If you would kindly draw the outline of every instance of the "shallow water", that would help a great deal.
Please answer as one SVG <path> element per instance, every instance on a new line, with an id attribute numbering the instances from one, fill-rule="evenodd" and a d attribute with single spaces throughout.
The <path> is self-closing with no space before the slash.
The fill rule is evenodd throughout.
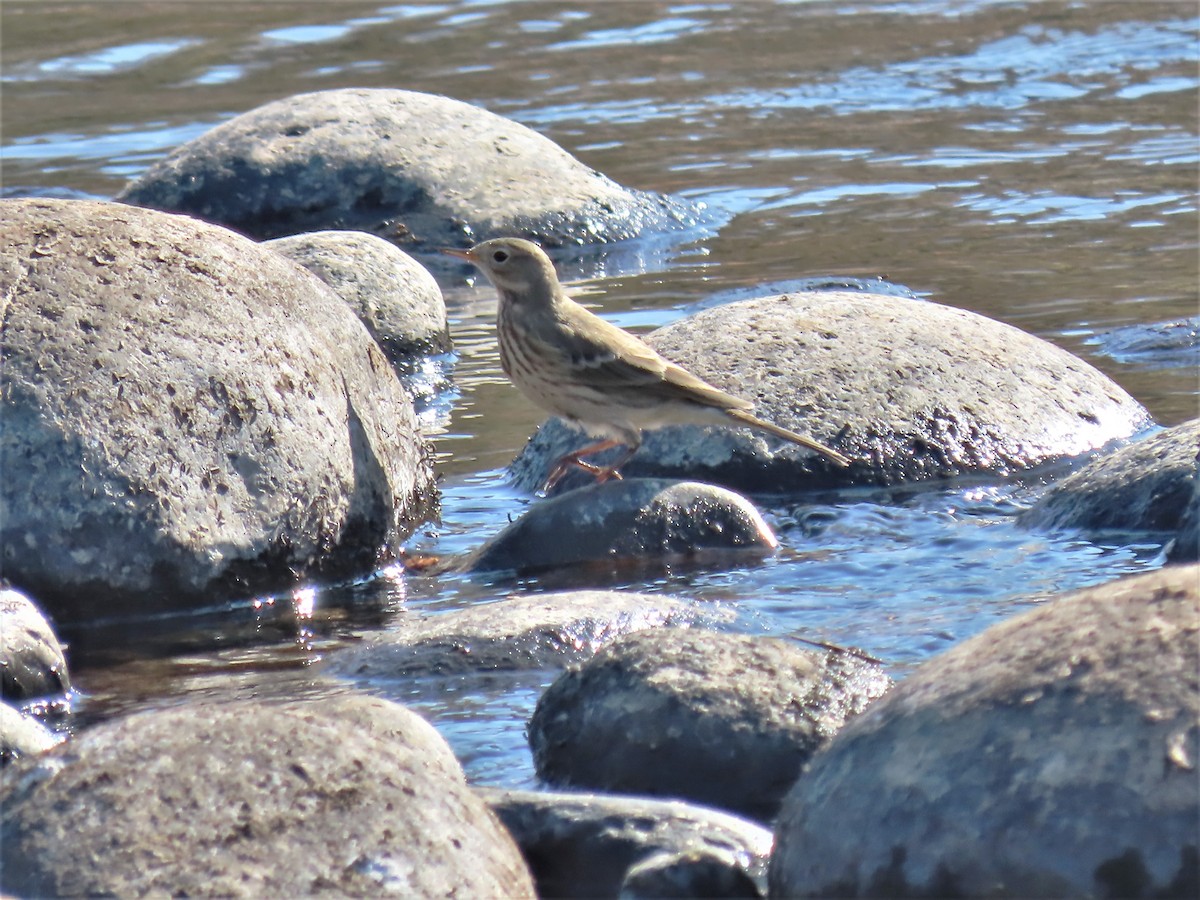
<path id="1" fill-rule="evenodd" d="M 242 111 L 289 94 L 338 87 L 398 87 L 453 95 L 528 124 L 624 185 L 689 196 L 710 206 L 712 226 L 683 240 L 600 249 L 566 265 L 585 301 L 623 327 L 644 331 L 739 290 L 817 276 L 885 278 L 899 289 L 1006 321 L 1064 346 L 1111 375 L 1167 426 L 1197 415 L 1197 304 L 1198 20 L 1194 2 L 1013 2 L 1006 0 L 756 3 L 562 2 L 73 4 L 8 0 L 3 5 L 3 194 L 108 198 L 168 150 Z M 1143 536 L 1046 536 L 1019 530 L 1012 518 L 1041 487 L 1037 474 L 1025 478 L 757 499 L 778 532 L 782 550 L 764 562 L 736 568 L 614 573 L 610 586 L 668 593 L 733 612 L 740 629 L 853 644 L 883 658 L 898 676 L 923 659 L 1056 592 L 1162 565 L 1162 546 Z M 118 662 L 100 648 L 77 648 L 76 726 L 123 712 L 226 692 L 279 695 L 322 690 L 310 664 L 366 631 L 387 627 L 397 609 L 449 610 L 557 585 L 535 579 L 417 578 L 389 571 L 352 586 L 318 588 L 292 615 L 287 599 L 176 624 L 169 642 L 144 637 L 148 657 Z M 534 501 L 508 485 L 503 470 L 541 418 L 503 379 L 493 337 L 494 300 L 481 286 L 445 285 L 456 347 L 455 394 L 442 396 L 425 415 L 438 447 L 444 515 L 410 542 L 417 552 L 457 553 L 475 546 Z M 450 740 L 475 781 L 508 786 L 534 783 L 523 724 L 552 672 L 381 682 L 364 685 L 424 711 Z M 1166 348 L 1130 351 L 1124 337 L 1133 326 L 1179 321 Z"/>

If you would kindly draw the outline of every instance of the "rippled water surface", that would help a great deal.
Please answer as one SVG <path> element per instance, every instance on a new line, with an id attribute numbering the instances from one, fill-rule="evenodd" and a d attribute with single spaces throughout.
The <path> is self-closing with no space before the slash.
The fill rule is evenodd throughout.
<path id="1" fill-rule="evenodd" d="M 1069 349 L 1111 375 L 1167 426 L 1196 415 L 1198 18 L 1195 2 L 1009 2 L 1005 0 L 756 3 L 556 2 L 337 3 L 61 3 L 3 2 L 3 194 L 107 198 L 173 147 L 247 109 L 293 93 L 348 86 L 396 87 L 448 94 L 521 121 L 625 185 L 689 196 L 713 210 L 712 228 L 681 243 L 606 248 L 567 265 L 589 304 L 624 327 L 643 330 L 666 323 L 716 296 L 816 276 L 882 277 L 921 296 L 1007 321 Z M 757 499 L 778 531 L 783 549 L 764 563 L 733 569 L 613 575 L 614 586 L 675 595 L 731 611 L 741 629 L 853 643 L 887 660 L 896 673 L 1052 593 L 1160 565 L 1162 546 L 1144 537 L 1039 536 L 1016 528 L 1012 515 L 1035 497 L 1041 482 L 1029 479 Z M 269 621 L 268 610 L 206 620 L 164 655 L 112 665 L 96 656 L 78 675 L 80 721 L 217 691 L 290 694 L 316 689 L 308 664 L 408 608 L 443 611 L 551 585 L 536 580 L 422 579 L 386 571 L 360 585 L 315 591 L 317 614 L 299 625 Z M 425 414 L 439 451 L 445 517 L 413 538 L 414 550 L 452 554 L 475 546 L 533 501 L 508 485 L 503 470 L 541 418 L 500 374 L 493 336 L 494 299 L 482 287 L 446 284 L 457 353 L 455 391 Z M 475 780 L 503 784 L 533 783 L 522 726 L 551 672 L 465 680 L 410 680 L 366 685 L 424 710 L 454 745 Z M 1141 326 L 1170 324 L 1167 346 L 1130 342 Z"/>

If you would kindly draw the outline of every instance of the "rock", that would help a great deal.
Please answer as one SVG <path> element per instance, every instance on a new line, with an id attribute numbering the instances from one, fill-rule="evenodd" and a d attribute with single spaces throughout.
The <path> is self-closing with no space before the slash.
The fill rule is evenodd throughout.
<path id="1" fill-rule="evenodd" d="M 1200 566 L 1173 567 L 1072 593 L 989 628 L 918 668 L 885 697 L 847 725 L 813 761 L 786 800 L 778 821 L 770 875 L 771 896 L 1022 897 L 1195 897 L 1200 889 L 1197 850 L 1200 809 L 1196 771 L 1200 750 Z"/>
<path id="2" fill-rule="evenodd" d="M 412 370 L 414 357 L 448 351 L 451 346 L 443 297 L 436 281 L 426 268 L 406 253 L 379 237 L 361 232 L 343 231 L 321 231 L 270 240 L 263 245 L 303 266 L 328 285 L 347 302 L 402 374 Z"/>
<path id="3" fill-rule="evenodd" d="M 137 714 L 97 726 L 58 750 L 9 767 L 0 796 L 2 889 L 20 896 L 142 895 L 268 897 L 331 896 L 394 896 L 533 897 L 531 880 L 515 844 L 484 803 L 468 788 L 455 758 L 432 726 L 404 708 L 379 699 L 346 695 L 274 705 L 248 701 L 197 704 Z"/>
<path id="4" fill-rule="evenodd" d="M 335 674 L 372 680 L 402 676 L 443 675 L 502 670 L 558 668 L 590 656 L 617 637 L 632 631 L 692 623 L 699 615 L 694 607 L 662 595 L 596 590 L 517 596 L 450 612 L 399 618 L 387 630 L 352 648 L 331 654 L 321 666 Z"/>
<path id="5" fill-rule="evenodd" d="M 715 860 L 725 861 L 728 867 L 723 879 L 736 886 L 762 884 L 772 841 L 771 832 L 742 818 L 684 803 L 608 795 L 477 789 L 512 834 L 532 869 L 540 898 L 590 898 L 617 897 L 628 874 L 642 862 L 692 854 L 704 854 L 710 867 Z M 735 893 L 709 896 L 746 896 Z M 635 877 L 631 889 L 641 880 Z"/>
<path id="6" fill-rule="evenodd" d="M 684 477 L 719 483 L 744 492 L 774 492 L 844 484 L 889 484 L 970 473 L 1009 473 L 1057 458 L 1074 456 L 1136 433 L 1152 424 L 1148 412 L 1106 376 L 1064 350 L 1010 326 L 967 311 L 903 297 L 839 291 L 765 296 L 703 311 L 653 332 L 647 341 L 664 356 L 717 385 L 756 403 L 759 417 L 813 437 L 855 460 L 849 469 L 840 469 L 808 450 L 744 429 L 704 429 L 686 425 L 648 432 L 641 450 L 622 469 L 624 475 Z M 511 467 L 517 484 L 530 490 L 541 484 L 555 459 L 584 445 L 582 436 L 553 419 L 538 431 Z"/>
<path id="7" fill-rule="evenodd" d="M 53 747 L 58 741 L 54 734 L 39 721 L 31 716 L 24 714 L 6 702 L 0 702 L 0 766 L 7 766 L 10 762 L 28 756 L 35 756 Z"/>
<path id="8" fill-rule="evenodd" d="M 643 560 L 662 562 L 729 551 L 767 553 L 778 545 L 772 532 L 750 500 L 715 485 L 648 479 L 628 479 L 593 485 L 532 505 L 527 512 L 456 566 L 460 571 L 475 572 L 506 570 L 525 572 L 586 564 L 609 565 L 622 561 Z"/>
<path id="9" fill-rule="evenodd" d="M 174 151 L 131 184 L 118 197 L 122 202 L 191 214 L 263 238 L 331 228 L 363 230 L 426 252 L 443 245 L 463 246 L 501 235 L 526 237 L 550 245 L 621 241 L 652 231 L 674 230 L 698 223 L 699 209 L 684 201 L 624 188 L 578 161 L 548 139 L 523 126 L 466 103 L 435 95 L 392 89 L 339 89 L 297 95 L 267 104 L 221 124 Z"/>
<path id="10" fill-rule="evenodd" d="M 689 850 L 681 852 L 657 854 L 630 867 L 618 893 L 619 900 L 650 900 L 654 898 L 759 898 L 763 894 L 748 873 L 738 866 L 736 858 L 732 853 L 707 850 Z"/>
<path id="11" fill-rule="evenodd" d="M 727 809 L 759 819 L 770 819 L 807 760 L 851 717 L 886 690 L 890 681 L 879 668 L 846 653 L 805 650 L 781 639 L 691 629 L 635 633 L 619 639 L 587 662 L 562 674 L 540 698 L 527 730 L 538 775 L 552 785 L 676 797 Z"/>
<path id="12" fill-rule="evenodd" d="M 16 701 L 62 694 L 69 690 L 70 684 L 67 665 L 62 647 L 50 623 L 29 598 L 10 588 L 0 588 L 0 692 L 5 700 Z"/>
<path id="13" fill-rule="evenodd" d="M 1123 363 L 1154 369 L 1200 366 L 1200 316 L 1171 321 L 1145 324 L 1141 323 L 1121 327 L 1095 336 L 1089 343 L 1098 344 L 1101 352 Z"/>
<path id="14" fill-rule="evenodd" d="M 176 611 L 284 589 L 300 580 L 341 577 L 373 569 L 435 507 L 431 465 L 407 396 L 378 347 L 350 311 L 323 284 L 287 260 L 236 234 L 183 217 L 92 201 L 11 200 L 0 202 L 0 289 L 4 296 L 3 433 L 0 437 L 3 566 L 8 579 L 37 598 L 65 632 L 95 618 Z"/>
<path id="15" fill-rule="evenodd" d="M 1200 517 L 1200 462 L 1200 419 L 1194 419 L 1097 458 L 1052 487 L 1020 519 L 1025 526 L 1049 530 L 1144 531 L 1173 535 L 1180 560 L 1196 560 L 1199 547 L 1187 538 L 1185 524 Z"/>

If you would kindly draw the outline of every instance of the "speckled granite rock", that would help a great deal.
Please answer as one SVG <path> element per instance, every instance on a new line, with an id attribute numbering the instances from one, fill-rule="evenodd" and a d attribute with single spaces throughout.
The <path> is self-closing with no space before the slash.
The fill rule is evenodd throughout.
<path id="1" fill-rule="evenodd" d="M 782 639 L 690 629 L 636 633 L 620 638 L 590 660 L 560 676 L 541 697 L 527 729 L 539 777 L 556 786 L 668 796 L 685 799 L 768 820 L 808 760 L 845 722 L 886 690 L 890 682 L 881 669 L 846 653 L 807 650 Z"/>
<path id="2" fill-rule="evenodd" d="M 457 565 L 460 571 L 475 572 L 506 570 L 525 572 L 587 564 L 608 565 L 636 560 L 663 562 L 708 555 L 715 559 L 721 552 L 767 553 L 777 546 L 773 533 L 749 500 L 723 488 L 704 484 L 647 479 L 629 479 L 593 485 L 531 505 L 521 518 L 512 523 Z"/>
<path id="3" fill-rule="evenodd" d="M 193 219 L 116 204 L 87 201 L 0 200 L 0 292 L 5 296 L 0 449 L 0 532 L 5 576 L 38 599 L 66 636 L 92 618 L 179 610 L 285 588 L 298 580 L 368 571 L 393 550 L 435 506 L 432 470 L 408 397 L 377 345 L 343 302 L 303 269 L 237 234 Z"/>
<path id="4" fill-rule="evenodd" d="M 0 793 L 0 888 L 18 896 L 148 895 L 253 897 L 352 896 L 533 897 L 531 878 L 514 842 L 485 804 L 467 787 L 460 767 L 443 739 L 424 720 L 395 703 L 354 695 L 337 695 L 318 700 L 273 705 L 251 701 L 198 704 L 137 714 L 96 727 L 58 750 L 8 766 Z"/>
<path id="5" fill-rule="evenodd" d="M 331 228 L 368 231 L 413 249 L 429 251 L 441 245 L 468 246 L 478 240 L 504 235 L 523 236 L 550 245 L 619 241 L 650 231 L 672 230 L 696 224 L 700 211 L 689 202 L 624 188 L 578 161 L 548 139 L 519 124 L 469 104 L 441 96 L 395 89 L 339 89 L 295 95 L 248 111 L 181 146 L 129 185 L 117 198 L 124 202 L 191 214 L 264 238 Z"/>
<path id="6" fill-rule="evenodd" d="M 969 473 L 1017 471 L 1053 459 L 1073 456 L 1136 433 L 1152 424 L 1148 412 L 1104 374 L 1064 350 L 1010 326 L 967 311 L 903 297 L 839 291 L 771 295 L 706 310 L 653 332 L 646 340 L 664 356 L 718 386 L 755 402 L 757 416 L 813 437 L 855 460 L 850 469 L 840 469 L 807 450 L 746 430 L 673 427 L 648 433 L 642 448 L 621 470 L 627 476 L 669 476 L 711 481 L 745 492 L 791 490 L 842 484 L 890 484 Z M 518 485 L 532 490 L 541 484 L 555 459 L 586 444 L 584 438 L 553 419 L 538 431 L 511 468 Z"/>
<path id="7" fill-rule="evenodd" d="M 450 347 L 445 304 L 436 280 L 420 263 L 387 241 L 368 233 L 349 231 L 324 231 L 300 234 L 268 241 L 263 245 L 302 265 L 328 285 L 347 302 L 393 363 L 402 373 L 412 367 L 412 357 L 447 351 Z"/>
<path id="8" fill-rule="evenodd" d="M 1130 444 L 1096 459 L 1051 487 L 1020 520 L 1029 527 L 1051 530 L 1074 529 L 1089 531 L 1148 531 L 1174 536 L 1173 560 L 1194 562 L 1200 553 L 1195 534 L 1195 523 L 1200 517 L 1200 419 L 1195 419 Z"/>
<path id="9" fill-rule="evenodd" d="M 1200 890 L 1198 765 L 1200 761 L 1200 566 L 1178 566 L 1071 593 L 996 625 L 926 663 L 841 731 L 815 758 L 789 795 L 776 825 L 776 849 L 770 865 L 771 897 L 1195 897 Z"/>

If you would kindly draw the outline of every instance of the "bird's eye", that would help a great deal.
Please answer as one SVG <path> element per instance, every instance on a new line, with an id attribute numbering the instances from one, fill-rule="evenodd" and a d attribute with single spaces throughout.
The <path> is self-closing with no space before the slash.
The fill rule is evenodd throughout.
<path id="1" fill-rule="evenodd" d="M 493 260 L 497 263 L 503 263 L 509 258 L 509 254 L 503 250 L 496 250 L 493 254 Z"/>

